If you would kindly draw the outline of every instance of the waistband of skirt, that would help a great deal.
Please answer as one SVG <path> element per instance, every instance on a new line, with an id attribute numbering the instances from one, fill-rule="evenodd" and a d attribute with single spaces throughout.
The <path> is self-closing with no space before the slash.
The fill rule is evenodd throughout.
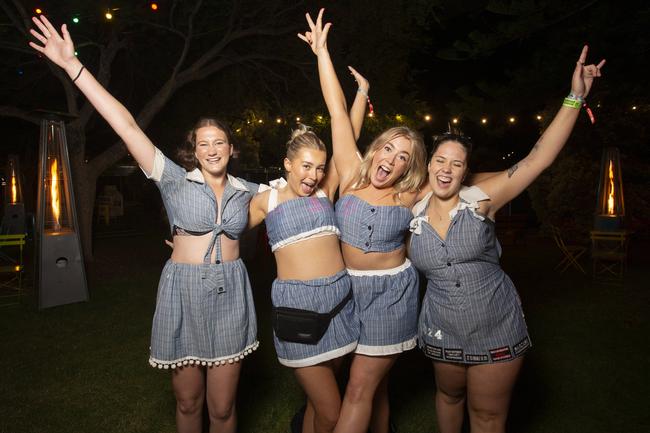
<path id="1" fill-rule="evenodd" d="M 178 268 L 195 269 L 201 269 L 213 267 L 226 266 L 224 267 L 240 265 L 244 263 L 241 257 L 234 260 L 222 261 L 219 263 L 213 263 L 215 262 L 207 263 L 186 263 L 173 261 L 170 257 L 166 262 L 165 266 L 173 266 Z"/>
<path id="2" fill-rule="evenodd" d="M 396 267 L 388 269 L 366 270 L 346 269 L 350 276 L 374 276 L 395 275 L 400 273 L 412 266 L 411 262 L 407 257 L 404 263 Z"/>
<path id="3" fill-rule="evenodd" d="M 293 279 L 276 279 L 273 283 L 283 284 L 315 286 L 319 286 L 331 284 L 335 282 L 348 275 L 347 269 L 343 269 L 335 274 L 330 276 L 307 280 Z"/>

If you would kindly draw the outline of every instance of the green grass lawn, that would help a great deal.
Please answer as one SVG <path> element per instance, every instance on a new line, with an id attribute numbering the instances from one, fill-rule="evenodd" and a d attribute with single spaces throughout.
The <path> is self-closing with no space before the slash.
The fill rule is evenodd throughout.
<path id="1" fill-rule="evenodd" d="M 174 432 L 174 400 L 168 371 L 155 370 L 148 366 L 149 334 L 159 273 L 168 251 L 161 241 L 163 235 L 101 239 L 96 242 L 96 260 L 88 267 L 90 302 L 37 311 L 32 293 L 21 306 L 0 307 L 0 433 L 60 432 Z M 513 399 L 510 421 L 511 432 L 650 432 L 648 409 L 648 320 L 650 261 L 640 241 L 633 245 L 629 273 L 623 287 L 595 285 L 588 278 L 570 270 L 560 275 L 551 270 L 561 256 L 547 240 L 531 241 L 525 246 L 505 246 L 503 262 L 521 294 L 534 347 L 528 356 Z M 302 396 L 290 370 L 279 365 L 274 354 L 268 313 L 273 264 L 258 258 L 249 264 L 258 310 L 260 349 L 244 361 L 238 404 L 241 433 L 287 433 L 290 418 L 302 402 Z M 391 380 L 392 413 L 400 433 L 437 432 L 433 400 L 433 376 L 430 364 L 416 349 L 402 356 L 393 370 Z"/>

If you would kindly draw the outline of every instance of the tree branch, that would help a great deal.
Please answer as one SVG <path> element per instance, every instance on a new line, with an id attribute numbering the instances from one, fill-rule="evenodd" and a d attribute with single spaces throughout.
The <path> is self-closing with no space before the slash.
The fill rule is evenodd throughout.
<path id="1" fill-rule="evenodd" d="M 32 114 L 28 111 L 16 107 L 10 106 L 0 106 L 0 116 L 5 117 L 11 117 L 21 119 L 37 125 L 41 124 L 40 123 L 40 117 Z"/>

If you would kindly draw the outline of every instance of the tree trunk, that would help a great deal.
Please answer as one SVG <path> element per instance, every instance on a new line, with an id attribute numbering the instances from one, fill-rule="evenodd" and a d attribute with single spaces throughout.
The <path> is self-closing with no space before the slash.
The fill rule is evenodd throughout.
<path id="1" fill-rule="evenodd" d="M 74 189 L 75 195 L 80 237 L 85 261 L 89 263 L 93 261 L 92 227 L 93 223 L 94 207 L 96 195 L 96 176 L 90 175 L 82 166 L 73 168 L 75 175 Z"/>
<path id="2" fill-rule="evenodd" d="M 86 163 L 84 150 L 86 139 L 85 131 L 82 125 L 73 122 L 67 125 L 66 129 L 73 189 L 78 227 L 85 262 L 93 262 L 92 235 L 92 231 L 93 217 L 96 193 L 96 183 L 98 174 L 90 165 Z"/>

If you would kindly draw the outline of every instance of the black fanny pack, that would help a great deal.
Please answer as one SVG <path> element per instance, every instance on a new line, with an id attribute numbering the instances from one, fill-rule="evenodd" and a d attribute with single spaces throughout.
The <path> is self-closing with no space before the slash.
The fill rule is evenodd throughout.
<path id="1" fill-rule="evenodd" d="M 352 298 L 352 291 L 350 290 L 345 298 L 328 313 L 320 313 L 312 311 L 286 307 L 272 307 L 272 325 L 276 336 L 280 339 L 286 341 L 305 344 L 317 344 L 320 340 L 327 330 L 331 321 L 345 306 Z"/>

